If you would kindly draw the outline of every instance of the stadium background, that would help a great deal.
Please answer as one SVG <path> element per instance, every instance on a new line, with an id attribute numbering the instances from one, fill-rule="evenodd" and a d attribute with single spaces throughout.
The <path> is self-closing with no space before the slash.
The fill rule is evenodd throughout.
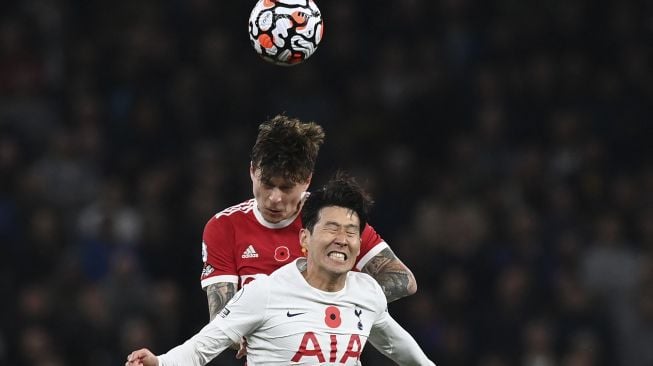
<path id="1" fill-rule="evenodd" d="M 325 22 L 325 39 L 308 63 L 292 68 L 275 67 L 259 59 L 249 45 L 245 26 L 253 1 L 139 0 L 124 2 L 29 0 L 0 4 L 0 364 L 15 366 L 120 365 L 130 349 L 145 345 L 160 353 L 196 332 L 208 318 L 206 298 L 199 285 L 201 231 L 206 220 L 219 209 L 251 197 L 247 158 L 259 122 L 279 112 L 324 124 L 328 138 L 318 160 L 315 184 L 322 182 L 337 168 L 346 168 L 367 183 L 377 202 L 371 220 L 419 280 L 418 294 L 391 304 L 390 310 L 439 365 L 528 366 L 653 365 L 653 170 L 650 137 L 653 95 L 653 2 L 641 0 L 624 1 L 554 0 L 542 2 L 505 0 L 476 2 L 470 0 L 320 1 Z M 363 356 L 368 365 L 390 365 L 369 346 Z M 239 365 L 228 351 L 218 364 Z"/>

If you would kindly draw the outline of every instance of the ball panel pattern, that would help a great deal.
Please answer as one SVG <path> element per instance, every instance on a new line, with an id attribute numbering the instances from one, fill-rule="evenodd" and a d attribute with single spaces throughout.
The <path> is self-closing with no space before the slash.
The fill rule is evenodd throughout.
<path id="1" fill-rule="evenodd" d="M 250 15 L 249 24 L 249 34 L 251 43 L 256 52 L 269 62 L 284 66 L 295 65 L 302 62 L 311 56 L 316 50 L 323 37 L 323 22 L 319 8 L 313 0 L 259 0 L 254 7 Z"/>

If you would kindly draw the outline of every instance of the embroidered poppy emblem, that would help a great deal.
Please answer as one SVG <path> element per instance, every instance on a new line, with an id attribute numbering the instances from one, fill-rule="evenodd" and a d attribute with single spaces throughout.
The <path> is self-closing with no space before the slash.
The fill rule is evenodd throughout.
<path id="1" fill-rule="evenodd" d="M 326 308 L 325 313 L 325 319 L 324 319 L 327 326 L 331 328 L 336 328 L 340 326 L 342 321 L 340 314 L 340 310 L 336 307 L 334 306 L 330 306 Z"/>
<path id="2" fill-rule="evenodd" d="M 276 261 L 283 262 L 287 261 L 290 257 L 290 252 L 287 246 L 280 246 L 275 249 L 274 257 Z"/>

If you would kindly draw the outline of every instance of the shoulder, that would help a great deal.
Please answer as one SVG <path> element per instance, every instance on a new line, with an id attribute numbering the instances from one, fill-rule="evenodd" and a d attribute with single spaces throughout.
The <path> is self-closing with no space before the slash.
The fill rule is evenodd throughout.
<path id="1" fill-rule="evenodd" d="M 362 272 L 354 271 L 350 271 L 348 274 L 348 281 L 351 281 L 359 285 L 368 287 L 372 287 L 380 289 L 380 286 L 376 280 L 370 275 L 366 273 Z"/>
<path id="2" fill-rule="evenodd" d="M 250 199 L 236 205 L 231 206 L 215 214 L 210 220 L 217 220 L 221 218 L 227 218 L 247 214 L 251 212 L 255 205 L 255 199 Z"/>
<path id="3" fill-rule="evenodd" d="M 379 233 L 374 229 L 375 228 L 368 223 L 365 226 L 361 235 L 363 241 L 370 241 L 376 243 L 382 242 L 383 240 Z"/>
<path id="4" fill-rule="evenodd" d="M 366 273 L 354 271 L 349 271 L 347 280 L 348 282 L 348 287 L 353 288 L 358 293 L 364 293 L 364 296 L 376 300 L 384 309 L 386 305 L 386 298 L 383 289 L 373 277 Z"/>
<path id="5" fill-rule="evenodd" d="M 385 249 L 389 249 L 389 245 L 385 241 L 375 230 L 371 225 L 367 224 L 361 236 L 361 251 L 358 258 L 357 257 L 356 269 L 360 271 L 376 256 L 382 253 Z"/>
<path id="6" fill-rule="evenodd" d="M 268 276 L 258 278 L 244 285 L 234 294 L 232 299 L 226 304 L 225 308 L 230 307 L 228 311 L 239 309 L 246 309 L 245 312 L 249 312 L 253 311 L 258 312 L 263 310 L 268 305 L 273 287 Z"/>
<path id="7" fill-rule="evenodd" d="M 297 261 L 302 259 L 299 258 L 280 267 L 273 271 L 270 275 L 266 277 L 270 287 L 270 293 L 276 297 L 283 297 L 292 296 L 292 294 L 303 292 L 307 289 L 305 282 L 297 266 Z"/>
<path id="8" fill-rule="evenodd" d="M 217 213 L 210 218 L 206 224 L 206 228 L 208 228 L 241 219 L 251 213 L 254 207 L 254 199 L 250 199 L 239 204 L 228 207 Z"/>
<path id="9" fill-rule="evenodd" d="M 255 294 L 260 297 L 261 296 L 268 297 L 270 290 L 274 288 L 271 284 L 275 281 L 267 275 L 258 276 L 255 280 L 251 281 L 244 285 L 242 287 L 238 292 L 247 292 Z"/>
<path id="10" fill-rule="evenodd" d="M 268 276 L 269 279 L 273 281 L 284 281 L 289 280 L 294 277 L 296 277 L 298 271 L 297 266 L 297 261 L 302 258 L 299 258 L 289 263 L 285 264 L 277 269 Z"/>

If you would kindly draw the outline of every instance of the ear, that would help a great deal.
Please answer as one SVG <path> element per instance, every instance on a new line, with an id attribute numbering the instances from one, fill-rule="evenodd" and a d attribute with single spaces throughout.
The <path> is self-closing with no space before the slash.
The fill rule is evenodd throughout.
<path id="1" fill-rule="evenodd" d="M 310 231 L 305 228 L 301 228 L 299 234 L 299 241 L 302 248 L 302 251 L 307 250 L 308 250 L 309 241 L 310 235 Z"/>
<path id="2" fill-rule="evenodd" d="M 312 174 L 310 174 L 305 183 L 300 183 L 300 186 L 303 186 L 303 191 L 307 191 L 312 179 Z"/>

